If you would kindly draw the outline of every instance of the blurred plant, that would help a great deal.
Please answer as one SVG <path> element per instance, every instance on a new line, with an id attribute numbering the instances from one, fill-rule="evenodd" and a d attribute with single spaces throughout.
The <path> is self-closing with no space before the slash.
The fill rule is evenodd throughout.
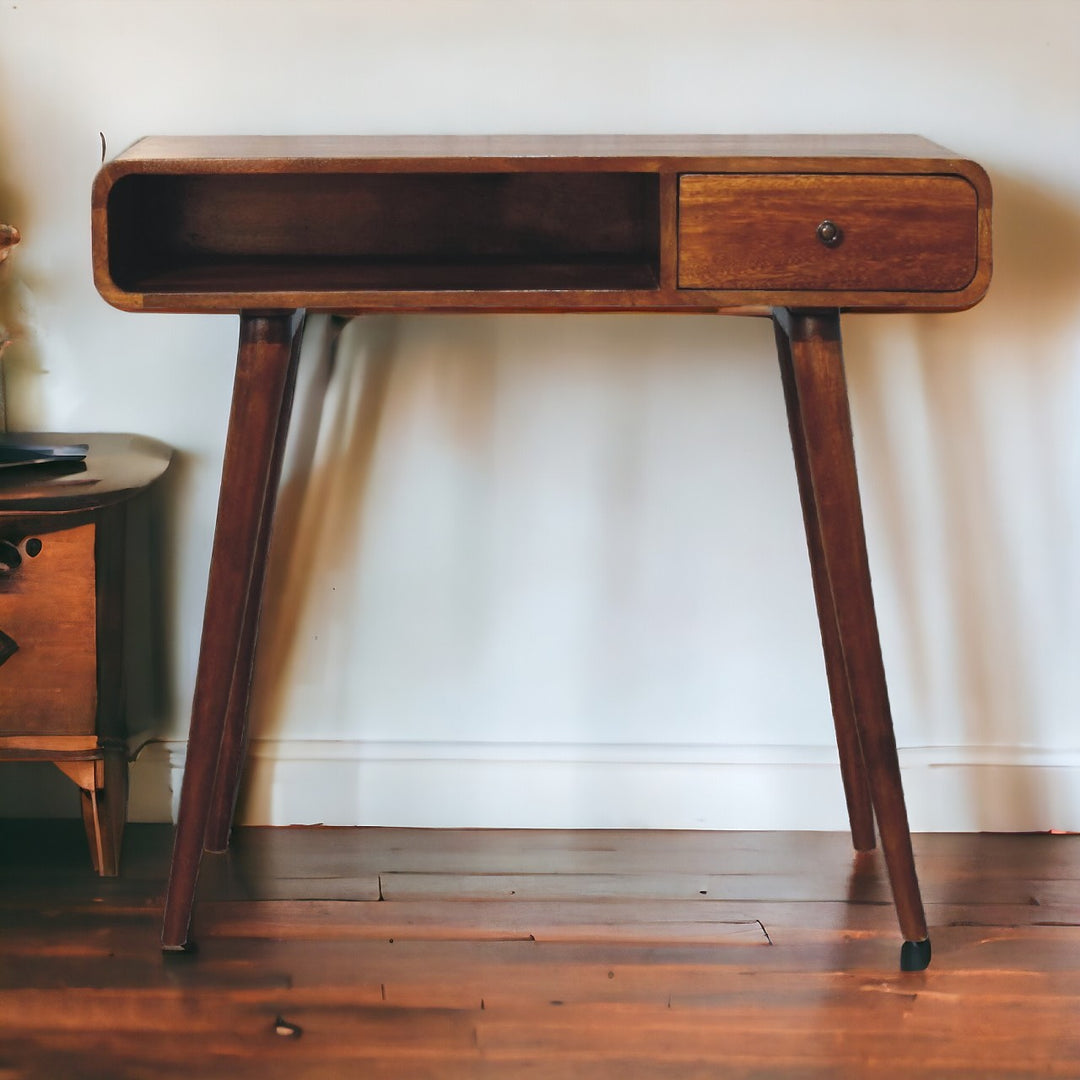
<path id="1" fill-rule="evenodd" d="M 6 292 L 4 288 L 5 264 L 12 250 L 20 241 L 20 235 L 16 227 L 0 223 L 0 431 L 5 429 L 5 400 L 3 370 L 3 355 L 9 343 L 10 321 L 6 300 Z"/>

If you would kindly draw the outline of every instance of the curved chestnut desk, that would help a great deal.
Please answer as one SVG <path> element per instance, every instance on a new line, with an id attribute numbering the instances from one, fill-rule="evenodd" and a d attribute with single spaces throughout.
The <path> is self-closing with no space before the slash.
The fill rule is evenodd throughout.
<path id="1" fill-rule="evenodd" d="M 238 313 L 240 341 L 187 758 L 164 921 L 163 948 L 186 949 L 201 851 L 226 848 L 243 756 L 245 720 L 269 534 L 295 376 L 302 313 L 652 311 L 760 315 L 774 322 L 854 847 L 872 849 L 876 816 L 903 937 L 902 968 L 922 969 L 931 955 L 914 863 L 872 599 L 843 370 L 840 311 L 945 311 L 966 308 L 983 297 L 990 275 L 990 185 L 982 168 L 920 138 L 908 136 L 692 137 L 607 137 L 145 138 L 101 169 L 92 194 L 96 286 L 110 303 L 129 311 Z"/>

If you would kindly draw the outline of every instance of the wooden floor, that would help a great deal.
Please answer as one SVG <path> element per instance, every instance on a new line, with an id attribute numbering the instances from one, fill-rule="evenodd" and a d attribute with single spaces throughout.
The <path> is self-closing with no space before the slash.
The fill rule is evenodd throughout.
<path id="1" fill-rule="evenodd" d="M 0 1080 L 20 1078 L 405 1078 L 679 1078 L 1080 1077 L 1080 836 L 920 836 L 915 843 L 934 947 L 933 967 L 920 975 L 898 972 L 899 939 L 880 856 L 853 858 L 845 835 L 784 833 L 552 832 L 283 829 L 242 829 L 231 855 L 208 860 L 201 885 L 195 957 L 162 957 L 156 942 L 170 837 L 165 826 L 129 826 L 122 878 L 106 882 L 91 875 L 80 824 L 4 822 L 0 841 Z"/>

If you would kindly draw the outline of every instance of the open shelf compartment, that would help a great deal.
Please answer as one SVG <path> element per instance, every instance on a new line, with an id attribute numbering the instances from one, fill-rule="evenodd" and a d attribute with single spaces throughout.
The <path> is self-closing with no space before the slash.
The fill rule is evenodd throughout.
<path id="1" fill-rule="evenodd" d="M 656 289 L 660 278 L 659 175 L 645 172 L 537 172 L 499 173 L 400 173 L 132 174 L 117 180 L 108 197 L 109 271 L 118 288 L 135 293 L 179 293 L 281 291 L 605 290 Z"/>

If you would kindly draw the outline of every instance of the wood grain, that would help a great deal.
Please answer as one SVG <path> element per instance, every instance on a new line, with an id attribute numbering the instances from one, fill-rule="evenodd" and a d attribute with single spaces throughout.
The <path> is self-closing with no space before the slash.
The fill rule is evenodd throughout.
<path id="1" fill-rule="evenodd" d="M 51 761 L 81 788 L 82 812 L 93 865 L 102 875 L 117 875 L 127 800 L 126 696 L 124 667 L 126 587 L 130 564 L 126 550 L 127 502 L 159 479 L 168 466 L 172 451 L 155 440 L 124 434 L 64 434 L 32 432 L 11 437 L 23 442 L 85 444 L 85 461 L 0 470 L 0 540 L 19 554 L 14 567 L 0 578 L 0 629 L 18 646 L 0 667 L 0 761 Z"/>
<path id="2" fill-rule="evenodd" d="M 330 170 L 351 168 L 354 161 L 384 162 L 387 171 L 410 171 L 418 161 L 430 162 L 436 172 L 466 162 L 489 161 L 495 169 L 520 160 L 530 169 L 569 159 L 613 161 L 617 168 L 627 161 L 650 161 L 670 157 L 693 160 L 727 157 L 747 161 L 751 171 L 759 171 L 760 163 L 798 158 L 828 169 L 837 157 L 858 160 L 862 168 L 890 171 L 889 162 L 901 158 L 930 163 L 956 160 L 951 151 L 921 136 L 900 134 L 780 134 L 542 135 L 375 135 L 292 136 L 237 135 L 150 136 L 139 140 L 115 158 L 122 166 L 161 172 L 174 172 L 179 161 L 182 172 L 245 171 L 253 160 L 265 172 L 288 171 L 298 161 Z"/>
<path id="3" fill-rule="evenodd" d="M 221 852 L 227 849 L 246 756 L 248 732 L 247 722 L 261 615 L 263 590 L 266 577 L 278 490 L 291 416 L 304 322 L 301 316 L 293 330 L 290 358 L 267 473 L 265 493 L 260 511 L 255 542 L 252 553 L 247 595 L 243 599 L 243 620 L 235 652 L 235 660 L 204 843 L 205 851 Z"/>
<path id="4" fill-rule="evenodd" d="M 851 858 L 845 874 L 829 864 L 849 846 L 843 834 L 578 833 L 331 829 L 238 829 L 231 854 L 208 862 L 200 920 L 201 954 L 164 961 L 156 951 L 156 905 L 168 864 L 168 827 L 130 825 L 125 878 L 102 881 L 81 867 L 86 854 L 77 822 L 9 823 L 0 835 L 0 1076 L 15 1078 L 292 1077 L 701 1077 L 1013 1078 L 1080 1074 L 1075 1002 L 1080 992 L 1080 836 L 916 836 L 922 871 L 928 902 L 937 956 L 929 972 L 905 975 L 891 970 L 896 935 L 891 907 L 864 898 L 888 890 L 883 859 L 876 853 Z M 357 897 L 386 874 L 424 874 L 446 885 L 417 900 L 304 900 L 322 892 L 327 874 L 345 883 L 351 867 Z M 558 879 L 559 900 L 462 900 L 459 884 L 494 871 Z M 703 855 L 760 880 L 758 900 L 680 899 L 681 881 L 695 878 Z M 1049 885 L 1060 891 L 1055 906 L 1027 902 Z M 274 1034 L 278 1016 L 302 1029 L 296 1039 Z M 596 875 L 609 875 L 610 895 L 595 895 Z M 294 900 L 261 899 L 284 889 Z M 828 900 L 783 899 L 799 892 Z"/>
<path id="5" fill-rule="evenodd" d="M 88 735 L 94 733 L 98 699 L 95 571 L 94 552 L 97 526 L 87 523 L 76 528 L 38 534 L 42 547 L 36 558 L 24 554 L 21 565 L 12 573 L 0 578 L 0 628 L 18 643 L 19 649 L 0 669 L 0 735 Z"/>
<path id="6" fill-rule="evenodd" d="M 250 669 L 237 670 L 249 606 L 260 604 L 262 566 L 256 567 L 260 544 L 271 524 L 264 510 L 276 493 L 267 492 L 279 427 L 289 419 L 287 407 L 300 351 L 293 341 L 304 321 L 293 313 L 269 315 L 253 313 L 241 319 L 241 331 L 203 625 L 200 662 L 195 685 L 188 753 L 183 777 L 172 866 L 165 901 L 162 947 L 176 952 L 187 947 L 192 906 L 210 815 L 233 686 L 238 680 L 245 685 L 236 692 L 245 698 Z M 242 739 L 242 731 L 234 728 L 227 733 L 232 744 Z M 249 628 L 253 635 L 257 618 L 254 613 Z"/>
<path id="7" fill-rule="evenodd" d="M 815 176 L 709 175 L 682 175 L 679 193 L 679 286 L 694 289 L 805 289 L 887 291 L 961 291 L 971 282 L 977 268 L 978 200 L 974 187 L 963 178 L 934 176 Z M 842 231 L 836 247 L 825 246 L 816 235 L 817 227 L 830 220 Z"/>
<path id="8" fill-rule="evenodd" d="M 841 342 L 839 311 L 813 313 L 776 311 L 775 327 L 788 343 L 779 353 L 791 409 L 798 413 L 798 424 L 791 429 L 800 432 L 819 533 L 824 574 L 827 580 L 858 739 L 901 930 L 907 942 L 923 942 L 928 934 L 916 873 L 874 605 L 859 491 Z"/>
<path id="9" fill-rule="evenodd" d="M 823 546 L 823 541 L 797 387 L 795 383 L 790 343 L 785 329 L 775 322 L 775 337 L 809 560 L 846 805 L 853 846 L 858 851 L 872 850 L 876 842 L 872 802 L 865 763 L 854 713 L 848 676 Z"/>
<path id="10" fill-rule="evenodd" d="M 840 309 L 907 311 L 962 308 L 980 300 L 990 276 L 990 185 L 982 168 L 915 137 L 348 139 L 150 139 L 101 169 L 92 196 L 93 262 L 97 288 L 109 302 L 126 309 L 241 312 L 241 339 L 189 743 L 162 941 L 169 952 L 185 949 L 203 843 L 222 848 L 242 757 L 242 724 L 276 470 L 274 445 L 288 415 L 288 314 L 307 308 L 349 314 L 367 310 L 426 311 L 708 310 L 759 315 L 771 307 L 791 346 L 782 357 L 804 447 L 795 454 L 811 490 L 817 524 L 807 519 L 813 557 L 816 531 L 831 600 L 818 607 L 839 643 L 829 663 L 844 666 L 857 733 L 837 709 L 853 833 L 860 848 L 872 842 L 864 789 L 871 791 L 902 931 L 910 944 L 926 938 L 874 621 L 839 344 Z M 849 235 L 837 252 L 799 246 L 819 215 L 828 213 Z M 217 806 L 209 808 L 219 771 Z"/>
<path id="11" fill-rule="evenodd" d="M 105 299 L 122 309 L 165 311 L 321 310 L 346 314 L 371 311 L 716 311 L 738 313 L 775 306 L 947 311 L 969 306 L 982 297 L 990 279 L 990 183 L 981 167 L 917 136 L 850 136 L 146 138 L 103 167 L 94 186 L 92 219 L 95 282 Z M 827 261 L 802 246 L 804 218 L 824 205 L 847 223 L 852 239 Z M 728 232 L 743 218 L 776 221 L 768 239 L 751 248 L 755 265 L 726 266 Z M 701 173 L 732 178 L 731 198 L 702 218 L 703 204 L 689 193 Z M 788 267 L 781 249 L 790 240 L 800 254 Z M 797 185 L 798 206 L 774 186 Z"/>

